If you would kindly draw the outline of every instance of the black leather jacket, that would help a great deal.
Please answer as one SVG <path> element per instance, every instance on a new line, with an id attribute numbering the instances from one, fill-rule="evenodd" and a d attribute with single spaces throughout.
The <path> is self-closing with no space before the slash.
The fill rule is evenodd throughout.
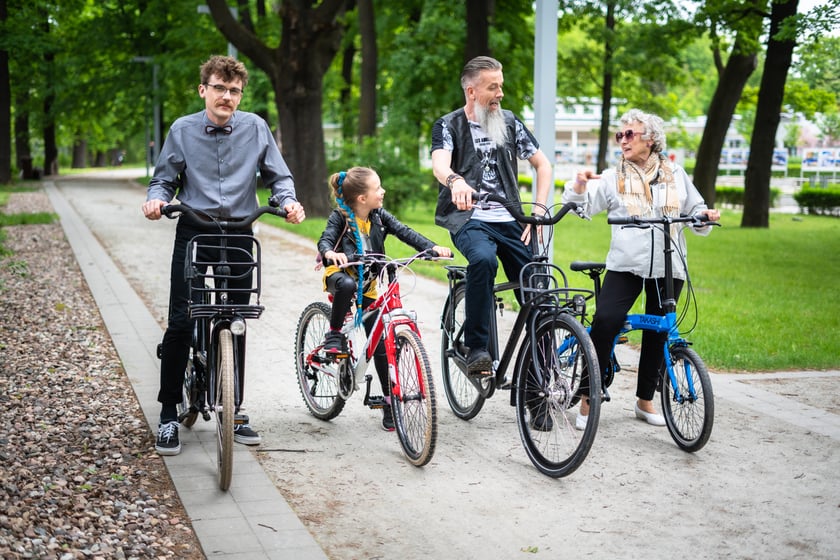
<path id="1" fill-rule="evenodd" d="M 371 212 L 369 217 L 371 224 L 370 234 L 371 252 L 385 254 L 385 239 L 391 233 L 403 242 L 419 251 L 427 250 L 433 247 L 435 243 L 402 223 L 395 217 L 384 209 L 376 209 Z M 353 235 L 348 226 L 344 215 L 340 209 L 334 209 L 328 218 L 326 227 L 318 242 L 317 247 L 322 260 L 328 265 L 323 255 L 328 251 L 342 252 L 349 256 L 354 255 L 358 253 L 356 242 Z"/>

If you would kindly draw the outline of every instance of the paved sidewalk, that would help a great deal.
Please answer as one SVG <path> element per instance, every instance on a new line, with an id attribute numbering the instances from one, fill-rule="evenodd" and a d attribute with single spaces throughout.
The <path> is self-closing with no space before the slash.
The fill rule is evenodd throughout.
<path id="1" fill-rule="evenodd" d="M 181 430 L 182 452 L 176 457 L 165 457 L 165 462 L 204 551 L 208 559 L 243 560 L 271 559 L 319 560 L 327 557 L 266 474 L 254 456 L 246 447 L 237 445 L 234 454 L 234 476 L 228 493 L 219 490 L 216 475 L 215 425 L 199 420 L 192 430 Z M 154 353 L 163 331 L 145 305 L 77 213 L 52 182 L 44 182 L 46 190 L 97 304 L 150 426 L 157 426 L 160 404 L 156 401 L 159 379 L 159 362 Z"/>

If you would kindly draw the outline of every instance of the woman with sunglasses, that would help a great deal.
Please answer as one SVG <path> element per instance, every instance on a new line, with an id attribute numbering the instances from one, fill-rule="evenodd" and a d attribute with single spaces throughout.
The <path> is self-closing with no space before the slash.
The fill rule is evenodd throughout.
<path id="1" fill-rule="evenodd" d="M 574 180 L 566 184 L 562 200 L 582 203 L 586 216 L 592 216 L 606 209 L 610 218 L 631 216 L 654 217 L 705 214 L 713 221 L 719 220 L 720 212 L 709 208 L 683 168 L 670 160 L 664 153 L 666 144 L 663 119 L 632 108 L 620 118 L 620 128 L 615 137 L 620 146 L 622 154 L 614 169 L 608 169 L 599 175 L 587 170 L 578 172 Z M 591 335 L 602 368 L 609 367 L 612 344 L 624 322 L 627 314 L 643 289 L 646 297 L 645 314 L 665 315 L 660 303 L 664 296 L 664 260 L 661 237 L 652 229 L 625 228 L 613 224 L 610 247 L 606 260 L 607 269 L 592 324 Z M 665 419 L 654 409 L 653 400 L 664 359 L 663 354 L 664 335 L 644 330 L 638 368 L 635 416 L 653 426 L 665 426 Z M 678 300 L 686 275 L 683 261 L 686 253 L 685 237 L 678 235 L 673 237 L 677 246 L 672 254 L 675 296 Z M 584 430 L 588 419 L 589 404 L 584 398 L 576 422 L 576 429 Z M 701 229 L 691 228 L 696 234 L 708 235 L 711 227 Z"/>

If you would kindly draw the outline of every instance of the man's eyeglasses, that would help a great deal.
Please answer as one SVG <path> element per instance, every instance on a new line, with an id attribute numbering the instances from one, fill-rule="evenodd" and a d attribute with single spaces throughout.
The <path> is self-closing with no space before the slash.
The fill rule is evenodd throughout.
<path id="1" fill-rule="evenodd" d="M 633 140 L 633 138 L 637 136 L 641 137 L 646 133 L 642 132 L 636 132 L 631 129 L 629 129 L 624 132 L 616 132 L 615 137 L 616 141 L 620 143 L 622 140 L 622 138 L 626 138 L 628 142 Z"/>
<path id="2" fill-rule="evenodd" d="M 220 84 L 213 84 L 205 83 L 204 86 L 211 88 L 216 91 L 215 92 L 221 96 L 224 96 L 226 92 L 230 93 L 231 97 L 237 97 L 242 96 L 243 90 L 239 88 L 227 88 Z"/>

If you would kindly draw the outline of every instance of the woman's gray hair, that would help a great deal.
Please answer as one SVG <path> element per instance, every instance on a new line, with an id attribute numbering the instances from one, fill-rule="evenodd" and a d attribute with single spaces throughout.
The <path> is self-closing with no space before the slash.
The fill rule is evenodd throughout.
<path id="1" fill-rule="evenodd" d="M 653 114 L 646 113 L 638 109 L 629 109 L 620 119 L 620 124 L 625 126 L 635 122 L 641 123 L 645 127 L 645 132 L 643 136 L 652 141 L 651 151 L 655 153 L 660 153 L 666 149 L 666 139 L 664 127 L 664 120 L 660 117 Z"/>

